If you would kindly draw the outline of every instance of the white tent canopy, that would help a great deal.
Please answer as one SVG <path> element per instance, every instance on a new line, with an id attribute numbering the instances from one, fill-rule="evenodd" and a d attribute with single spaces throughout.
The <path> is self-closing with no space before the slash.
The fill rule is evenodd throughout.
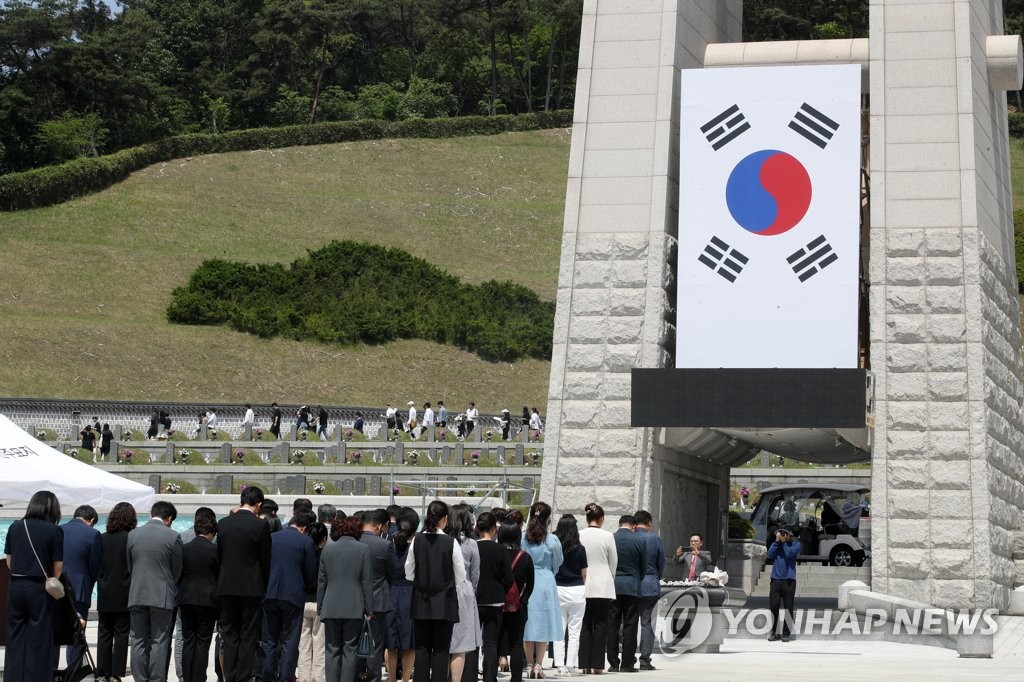
<path id="1" fill-rule="evenodd" d="M 41 442 L 9 420 L 5 415 L 0 414 L 0 499 L 28 502 L 33 494 L 40 490 L 49 490 L 55 494 L 63 507 L 90 504 L 99 509 L 108 510 L 119 502 L 128 502 L 146 513 L 156 497 L 152 487 L 134 482 L 72 458 Z"/>

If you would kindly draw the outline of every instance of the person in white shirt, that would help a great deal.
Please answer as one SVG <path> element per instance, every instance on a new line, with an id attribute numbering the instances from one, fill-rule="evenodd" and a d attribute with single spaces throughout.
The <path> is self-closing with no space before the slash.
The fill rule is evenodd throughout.
<path id="1" fill-rule="evenodd" d="M 245 403 L 246 411 L 242 422 L 243 430 L 246 425 L 252 426 L 254 425 L 255 417 L 254 411 L 250 403 Z"/>
<path id="2" fill-rule="evenodd" d="M 209 431 L 217 431 L 217 416 L 215 411 L 211 407 L 206 414 L 207 418 L 207 427 Z"/>
<path id="3" fill-rule="evenodd" d="M 417 417 L 418 415 L 414 401 L 410 401 L 407 403 L 408 409 L 408 417 L 406 424 L 407 429 L 415 439 L 417 433 L 416 429 L 418 425 Z"/>
<path id="4" fill-rule="evenodd" d="M 534 407 L 531 414 L 529 424 L 530 433 L 528 435 L 528 440 L 533 440 L 535 439 L 539 441 L 540 435 L 543 430 L 543 425 L 538 411 L 536 407 Z"/>
<path id="5" fill-rule="evenodd" d="M 466 421 L 465 434 L 467 439 L 470 437 L 479 418 L 479 412 L 475 406 L 475 402 L 470 402 L 465 414 Z"/>
<path id="6" fill-rule="evenodd" d="M 423 408 L 422 433 L 426 433 L 429 428 L 435 425 L 435 415 L 430 402 L 425 402 Z"/>

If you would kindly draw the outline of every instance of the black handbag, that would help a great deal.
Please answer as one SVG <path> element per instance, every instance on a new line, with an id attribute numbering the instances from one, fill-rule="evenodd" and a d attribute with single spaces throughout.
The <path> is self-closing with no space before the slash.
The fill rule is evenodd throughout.
<path id="1" fill-rule="evenodd" d="M 374 642 L 371 630 L 369 618 L 364 616 L 362 628 L 358 644 L 357 656 L 361 658 L 369 658 L 373 656 L 374 648 Z"/>

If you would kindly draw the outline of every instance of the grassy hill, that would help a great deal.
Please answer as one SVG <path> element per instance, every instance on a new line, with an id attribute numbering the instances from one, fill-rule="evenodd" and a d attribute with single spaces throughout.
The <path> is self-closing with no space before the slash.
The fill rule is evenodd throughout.
<path id="1" fill-rule="evenodd" d="M 532 360 L 513 364 L 485 362 L 466 352 L 420 340 L 347 348 L 281 340 L 263 340 L 223 328 L 171 326 L 163 317 L 172 288 L 182 284 L 204 258 L 215 257 L 261 262 L 289 261 L 334 239 L 352 239 L 399 246 L 471 282 L 505 278 L 530 287 L 549 300 L 555 296 L 569 139 L 565 129 L 446 140 L 390 140 L 216 155 L 179 160 L 148 168 L 110 190 L 56 207 L 0 215 L 0 320 L 0 395 L 183 401 L 274 401 L 367 404 L 444 399 L 456 408 L 473 399 L 486 411 L 545 404 L 550 363 Z M 1015 205 L 1024 206 L 1024 141 L 1011 141 Z"/>
<path id="2" fill-rule="evenodd" d="M 0 314 L 5 332 L 0 337 L 0 395 L 183 401 L 314 402 L 360 404 L 444 399 L 457 408 L 474 399 L 485 412 L 545 403 L 549 369 L 548 362 L 488 363 L 464 351 L 418 340 L 349 348 L 258 338 L 226 329 L 169 325 L 163 316 L 173 287 L 183 284 L 200 261 L 212 257 L 260 262 L 287 262 L 334 239 L 353 239 L 401 247 L 470 282 L 512 279 L 553 300 L 556 286 L 569 140 L 568 130 L 557 130 L 441 140 L 389 140 L 215 155 L 178 160 L 148 168 L 107 191 L 55 207 L 0 215 Z"/>

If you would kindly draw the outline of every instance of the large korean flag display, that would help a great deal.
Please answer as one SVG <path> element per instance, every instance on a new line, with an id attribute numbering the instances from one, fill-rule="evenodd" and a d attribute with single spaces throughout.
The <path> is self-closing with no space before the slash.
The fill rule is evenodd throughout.
<path id="1" fill-rule="evenodd" d="M 682 71 L 677 323 L 677 368 L 854 368 L 858 366 L 858 321 L 860 125 L 860 67 L 855 65 L 706 69 Z"/>

